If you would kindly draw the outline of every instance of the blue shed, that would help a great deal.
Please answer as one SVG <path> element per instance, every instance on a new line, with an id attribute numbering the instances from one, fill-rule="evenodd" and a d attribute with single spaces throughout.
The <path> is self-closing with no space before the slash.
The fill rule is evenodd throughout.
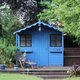
<path id="1" fill-rule="evenodd" d="M 14 32 L 15 35 L 16 33 L 16 46 L 18 50 L 19 48 L 21 52 L 22 52 L 26 51 L 27 55 L 26 54 L 26 58 L 31 60 L 32 61 L 36 62 L 38 66 L 63 66 L 64 64 L 64 37 L 63 32 L 62 32 L 57 28 L 54 26 L 52 26 L 43 22 L 39 21 L 29 26 L 27 26 L 24 28 Z"/>

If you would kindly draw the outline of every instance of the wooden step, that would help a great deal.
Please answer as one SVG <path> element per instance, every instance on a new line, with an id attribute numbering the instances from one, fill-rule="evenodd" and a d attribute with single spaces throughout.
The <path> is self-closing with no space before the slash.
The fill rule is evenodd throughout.
<path id="1" fill-rule="evenodd" d="M 44 72 L 46 71 L 42 72 L 20 72 L 23 73 L 31 75 L 68 75 L 68 73 L 66 72 L 53 72 L 55 71 L 49 72 Z"/>
<path id="2" fill-rule="evenodd" d="M 40 77 L 46 79 L 58 79 L 69 78 L 71 76 L 69 75 L 37 75 L 35 76 Z"/>
<path id="3" fill-rule="evenodd" d="M 0 70 L 0 72 L 6 72 L 13 73 L 17 73 L 29 75 L 33 75 L 46 79 L 53 79 L 66 78 L 70 76 L 67 72 L 67 70 L 71 67 L 42 67 L 44 68 L 31 69 L 26 69 L 28 68 L 22 69 L 15 70 L 11 69 Z"/>

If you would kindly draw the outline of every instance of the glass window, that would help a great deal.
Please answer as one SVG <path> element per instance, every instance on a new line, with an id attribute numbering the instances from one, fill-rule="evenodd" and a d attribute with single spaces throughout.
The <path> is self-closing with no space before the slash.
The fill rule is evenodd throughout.
<path id="1" fill-rule="evenodd" d="M 59 34 L 50 34 L 50 47 L 57 47 L 62 46 L 62 36 Z"/>
<path id="2" fill-rule="evenodd" d="M 25 35 L 21 35 L 21 40 L 25 40 Z"/>
<path id="3" fill-rule="evenodd" d="M 57 47 L 62 46 L 61 43 L 62 45 L 61 41 L 57 41 L 56 46 L 59 46 Z"/>
<path id="4" fill-rule="evenodd" d="M 51 41 L 50 46 L 55 46 L 55 42 L 53 41 Z"/>
<path id="5" fill-rule="evenodd" d="M 31 40 L 31 35 L 29 34 L 27 35 L 26 36 L 26 40 Z"/>
<path id="6" fill-rule="evenodd" d="M 25 46 L 25 41 L 21 41 L 21 46 Z"/>
<path id="7" fill-rule="evenodd" d="M 55 40 L 55 35 L 52 35 L 51 33 L 51 40 Z"/>
<path id="8" fill-rule="evenodd" d="M 28 40 L 26 43 L 26 46 L 31 46 L 31 41 Z"/>
<path id="9" fill-rule="evenodd" d="M 21 35 L 20 40 L 20 46 L 22 46 L 31 47 L 32 45 L 32 35 L 30 34 L 24 34 L 26 35 Z"/>
<path id="10" fill-rule="evenodd" d="M 57 41 L 61 41 L 62 39 L 61 35 L 57 35 L 57 37 L 56 35 Z"/>

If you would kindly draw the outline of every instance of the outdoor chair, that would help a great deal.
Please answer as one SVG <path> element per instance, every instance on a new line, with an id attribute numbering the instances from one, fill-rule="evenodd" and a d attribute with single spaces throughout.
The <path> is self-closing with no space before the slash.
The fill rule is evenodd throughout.
<path id="1" fill-rule="evenodd" d="M 33 70 L 34 66 L 37 66 L 37 63 L 34 62 L 29 60 L 30 59 L 26 60 L 26 55 L 24 53 L 18 52 L 19 53 L 15 53 L 17 54 L 16 57 L 16 64 L 20 65 L 21 68 L 26 68 L 26 66 L 30 66 Z"/>
<path id="2" fill-rule="evenodd" d="M 37 63 L 33 62 L 29 60 L 27 61 L 23 61 L 19 60 L 19 61 L 21 68 L 31 67 L 33 69 L 35 65 L 37 68 Z"/>

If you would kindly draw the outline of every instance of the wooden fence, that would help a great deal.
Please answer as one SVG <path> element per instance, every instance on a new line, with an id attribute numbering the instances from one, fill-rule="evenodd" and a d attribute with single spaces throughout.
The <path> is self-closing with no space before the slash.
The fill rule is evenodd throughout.
<path id="1" fill-rule="evenodd" d="M 64 66 L 70 66 L 75 64 L 80 65 L 80 48 L 65 48 L 64 51 Z"/>

